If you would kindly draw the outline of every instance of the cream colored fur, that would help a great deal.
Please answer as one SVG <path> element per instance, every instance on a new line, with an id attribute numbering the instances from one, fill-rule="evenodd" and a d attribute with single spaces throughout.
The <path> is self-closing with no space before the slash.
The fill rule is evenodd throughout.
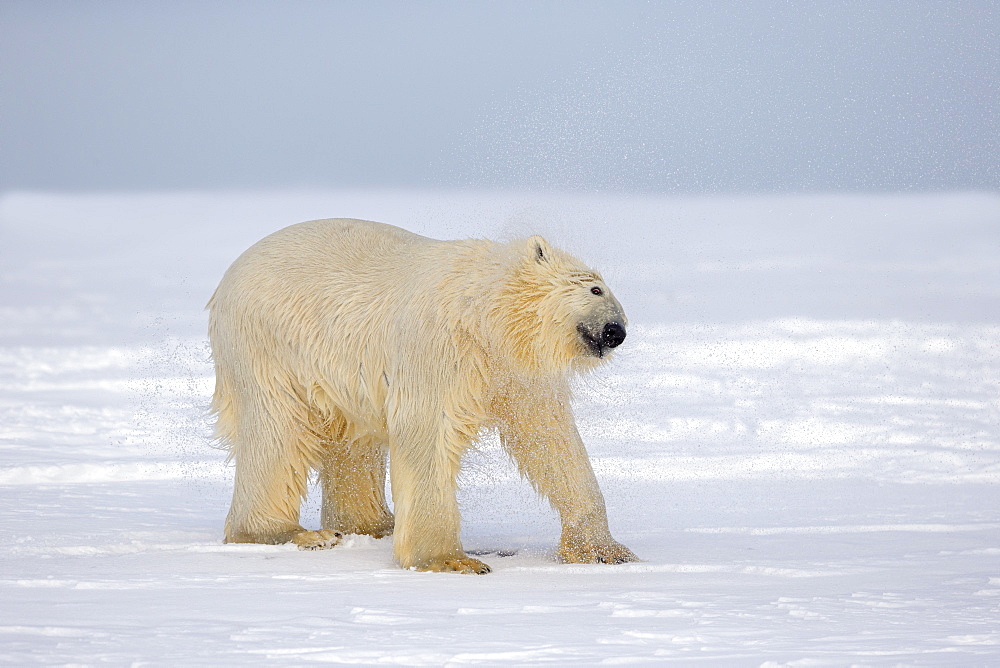
<path id="1" fill-rule="evenodd" d="M 354 220 L 319 220 L 288 227 L 256 243 L 230 266 L 210 302 L 210 336 L 216 371 L 217 437 L 230 448 L 236 467 L 233 501 L 224 532 L 228 542 L 296 543 L 305 548 L 332 547 L 343 533 L 394 535 L 394 552 L 400 566 L 422 570 L 485 573 L 490 567 L 465 554 L 460 543 L 456 487 L 461 458 L 483 429 L 495 429 L 521 472 L 560 514 L 563 528 L 559 554 L 566 562 L 622 562 L 636 557 L 610 536 L 603 499 L 571 413 L 568 376 L 602 361 L 584 344 L 577 326 L 598 328 L 611 319 L 626 325 L 622 309 L 599 275 L 537 237 L 504 245 L 484 240 L 436 241 L 384 224 Z M 299 523 L 299 510 L 311 469 L 318 469 L 323 491 L 322 530 L 306 531 Z M 387 453 L 395 521 L 384 500 Z"/>

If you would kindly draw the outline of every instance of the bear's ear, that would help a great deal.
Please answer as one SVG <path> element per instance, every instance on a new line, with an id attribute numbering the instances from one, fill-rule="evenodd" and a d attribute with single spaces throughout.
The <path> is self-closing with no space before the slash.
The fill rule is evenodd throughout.
<path id="1" fill-rule="evenodd" d="M 529 251 L 538 263 L 549 262 L 552 258 L 552 253 L 551 248 L 547 242 L 539 235 L 535 235 L 529 238 Z"/>

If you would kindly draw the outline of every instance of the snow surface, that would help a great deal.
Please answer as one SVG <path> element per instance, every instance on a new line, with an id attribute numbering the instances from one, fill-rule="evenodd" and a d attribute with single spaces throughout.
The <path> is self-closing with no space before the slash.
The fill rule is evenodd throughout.
<path id="1" fill-rule="evenodd" d="M 679 198 L 370 191 L 132 195 L 6 194 L 0 202 L 0 660 L 10 664 L 224 664 L 387 663 L 405 665 L 663 663 L 766 665 L 1000 664 L 1000 197 L 982 194 Z M 462 479 L 463 543 L 495 568 L 485 577 L 414 573 L 392 566 L 391 541 L 352 536 L 332 551 L 303 552 L 287 546 L 223 545 L 220 539 L 233 477 L 222 453 L 210 447 L 207 407 L 213 383 L 202 308 L 227 265 L 254 240 L 286 224 L 331 215 L 388 221 L 437 238 L 517 236 L 538 231 L 602 269 L 631 316 L 629 338 L 612 364 L 578 382 L 576 412 L 607 499 L 613 533 L 645 560 L 622 566 L 559 565 L 552 559 L 559 526 L 488 437 L 469 458 Z M 306 525 L 318 523 L 318 498 L 314 493 L 303 510 Z"/>

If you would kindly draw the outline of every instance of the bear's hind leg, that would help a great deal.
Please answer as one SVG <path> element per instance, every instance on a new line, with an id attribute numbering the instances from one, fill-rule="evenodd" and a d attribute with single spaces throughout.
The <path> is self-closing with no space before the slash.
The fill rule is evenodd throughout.
<path id="1" fill-rule="evenodd" d="M 231 415 L 226 416 L 234 431 L 229 439 L 236 470 L 232 503 L 225 527 L 225 542 L 230 543 L 254 543 L 277 544 L 292 542 L 304 549 L 321 549 L 335 546 L 342 536 L 330 530 L 307 531 L 299 523 L 300 505 L 306 491 L 308 474 L 320 451 L 318 437 L 303 427 L 304 421 L 298 420 L 288 406 L 273 406 L 266 396 L 244 398 L 242 404 L 230 403 L 227 408 Z"/>
<path id="2" fill-rule="evenodd" d="M 394 519 L 387 507 L 385 498 L 386 452 L 381 442 L 374 438 L 365 436 L 349 441 L 344 438 L 335 439 L 328 446 L 322 458 L 319 475 L 323 494 L 321 514 L 321 525 L 324 529 L 349 534 L 362 534 L 380 538 L 393 534 Z"/>

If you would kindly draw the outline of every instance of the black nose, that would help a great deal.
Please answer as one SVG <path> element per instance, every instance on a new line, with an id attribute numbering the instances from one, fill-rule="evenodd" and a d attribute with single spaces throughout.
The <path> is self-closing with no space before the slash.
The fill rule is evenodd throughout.
<path id="1" fill-rule="evenodd" d="M 626 330 L 622 325 L 616 322 L 612 322 L 605 325 L 602 332 L 602 344 L 610 348 L 614 348 L 621 344 L 626 337 Z"/>

